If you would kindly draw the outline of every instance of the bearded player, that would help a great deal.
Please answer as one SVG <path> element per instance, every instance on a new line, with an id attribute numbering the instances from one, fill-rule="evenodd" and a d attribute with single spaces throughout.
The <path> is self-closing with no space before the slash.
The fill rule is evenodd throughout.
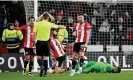
<path id="1" fill-rule="evenodd" d="M 66 58 L 65 53 L 62 46 L 60 42 L 57 38 L 57 32 L 55 29 L 53 32 L 52 30 L 53 37 L 51 37 L 50 46 L 50 47 L 52 51 L 53 52 L 51 52 L 53 56 L 52 59 L 56 59 L 57 63 L 56 61 L 57 65 L 56 63 L 55 68 L 52 73 L 62 73 L 68 70 L 68 68 L 63 69 L 62 66 L 62 65 L 65 60 L 65 56 Z"/>
<path id="2" fill-rule="evenodd" d="M 32 40 L 33 34 L 33 30 L 35 19 L 34 17 L 29 17 L 28 22 L 28 24 L 21 27 L 17 27 L 14 29 L 19 30 L 24 30 L 25 37 L 24 40 L 24 47 L 25 51 L 24 62 L 24 66 L 23 73 L 25 76 L 26 72 L 26 68 L 28 63 L 29 63 L 29 75 L 32 75 L 31 71 L 33 67 L 34 55 L 34 44 Z"/>
<path id="3" fill-rule="evenodd" d="M 73 34 L 76 38 L 76 40 L 74 44 L 73 50 L 72 63 L 72 69 L 70 75 L 71 76 L 72 76 L 76 73 L 78 73 L 79 75 L 82 71 L 82 67 L 84 62 L 84 55 L 87 48 L 87 47 L 89 40 L 90 27 L 89 23 L 84 21 L 84 16 L 82 15 L 78 15 L 77 18 L 78 23 L 75 24 L 74 27 L 75 32 Z M 80 63 L 80 67 L 78 71 L 76 72 L 75 71 L 75 66 L 77 62 L 78 59 Z"/>

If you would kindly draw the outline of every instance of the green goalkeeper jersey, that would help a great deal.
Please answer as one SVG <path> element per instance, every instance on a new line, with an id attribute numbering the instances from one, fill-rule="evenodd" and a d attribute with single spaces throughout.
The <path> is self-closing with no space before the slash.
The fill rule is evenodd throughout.
<path id="1" fill-rule="evenodd" d="M 113 70 L 113 66 L 112 65 L 101 62 L 97 62 L 91 61 L 87 63 L 83 68 L 83 69 L 85 72 L 86 73 L 94 72 L 99 73 L 104 73 L 109 72 L 109 73 Z"/>
<path id="2" fill-rule="evenodd" d="M 89 62 L 82 67 L 83 69 L 83 70 L 94 65 L 95 65 L 96 61 L 87 61 Z M 80 66 L 80 65 L 79 61 L 78 63 L 76 63 L 75 69 L 78 70 Z"/>
<path id="3" fill-rule="evenodd" d="M 92 66 L 95 65 L 96 61 L 88 61 L 88 63 L 87 64 L 83 66 L 83 70 Z"/>
<path id="4" fill-rule="evenodd" d="M 113 69 L 114 67 L 112 65 L 105 63 L 101 62 L 97 62 L 93 67 L 94 67 L 96 73 L 104 73 L 109 72 L 110 73 Z"/>

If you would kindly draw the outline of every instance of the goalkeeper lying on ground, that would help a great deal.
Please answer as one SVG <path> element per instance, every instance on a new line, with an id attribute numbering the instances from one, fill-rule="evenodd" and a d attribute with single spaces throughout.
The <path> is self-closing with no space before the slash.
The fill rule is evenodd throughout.
<path id="1" fill-rule="evenodd" d="M 82 73 L 94 73 L 92 72 L 99 73 L 120 73 L 121 72 L 121 68 L 119 67 L 112 66 L 111 64 L 100 62 L 92 61 L 88 61 L 88 63 L 82 67 Z M 76 69 L 79 68 L 79 64 L 77 64 L 76 67 Z M 76 73 L 79 74 L 81 73 Z"/>

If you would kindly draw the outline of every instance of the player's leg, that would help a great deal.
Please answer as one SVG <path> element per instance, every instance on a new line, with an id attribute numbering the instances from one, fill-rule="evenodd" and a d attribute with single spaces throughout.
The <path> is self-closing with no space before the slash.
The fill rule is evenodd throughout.
<path id="1" fill-rule="evenodd" d="M 75 73 L 75 67 L 77 63 L 77 60 L 78 56 L 77 58 L 78 54 L 76 53 L 74 53 L 72 57 L 72 65 L 71 69 L 72 67 L 71 71 L 70 76 L 73 76 Z"/>
<path id="2" fill-rule="evenodd" d="M 36 46 L 36 52 L 38 65 L 40 66 L 40 73 L 39 74 L 41 78 L 43 74 L 43 70 L 42 59 L 43 55 L 41 49 L 41 48 L 43 44 L 41 41 L 37 41 Z"/>
<path id="3" fill-rule="evenodd" d="M 42 56 L 41 55 L 37 55 L 37 62 L 40 67 L 41 69 L 42 67 Z"/>
<path id="4" fill-rule="evenodd" d="M 66 55 L 62 56 L 56 59 L 58 61 L 57 65 L 58 64 L 55 68 L 55 71 L 54 69 L 55 73 L 62 73 L 68 70 L 67 68 L 62 68 L 62 65 L 65 60 L 65 56 Z"/>
<path id="5" fill-rule="evenodd" d="M 48 75 L 47 74 L 48 66 L 48 56 L 43 56 L 43 65 L 44 69 L 43 67 L 44 72 L 44 76 Z"/>
<path id="6" fill-rule="evenodd" d="M 79 50 L 80 55 L 80 59 L 79 64 L 80 62 L 80 67 L 78 71 L 75 73 L 79 74 L 82 73 L 82 68 L 84 64 L 84 59 L 85 61 L 84 57 L 86 49 L 87 48 L 81 46 L 85 44 L 81 43 L 80 44 L 80 52 Z"/>
<path id="7" fill-rule="evenodd" d="M 49 59 L 49 69 L 52 69 L 52 60 L 50 56 L 49 57 L 48 61 Z"/>
<path id="8" fill-rule="evenodd" d="M 65 71 L 66 70 L 61 68 L 63 61 L 61 61 L 61 58 L 58 58 L 57 61 L 57 65 L 55 67 L 55 71 L 54 69 L 55 73 L 61 73 Z"/>
<path id="9" fill-rule="evenodd" d="M 33 56 L 30 58 L 29 67 L 29 75 L 33 76 L 32 75 L 32 73 L 31 72 L 33 68 L 34 57 Z"/>
<path id="10" fill-rule="evenodd" d="M 48 75 L 47 74 L 48 66 L 48 58 L 50 55 L 50 46 L 49 41 L 45 41 L 47 42 L 44 42 L 44 44 L 41 50 L 42 51 L 44 56 L 43 55 L 44 62 L 43 60 L 44 64 L 44 66 L 43 64 L 44 68 L 44 76 Z"/>
<path id="11" fill-rule="evenodd" d="M 31 72 L 33 68 L 34 56 L 34 52 L 32 48 L 30 50 L 30 56 L 29 69 L 29 75 L 33 76 L 32 75 L 32 73 Z"/>
<path id="12" fill-rule="evenodd" d="M 73 52 L 74 52 L 72 58 L 72 69 L 70 75 L 71 76 L 73 76 L 75 73 L 75 66 L 77 62 L 78 54 L 78 53 L 80 50 L 80 45 L 78 43 L 74 43 Z"/>
<path id="13" fill-rule="evenodd" d="M 82 73 L 82 69 L 84 62 L 84 52 L 80 52 L 80 57 L 79 66 L 80 64 L 79 70 L 75 73 L 79 74 Z"/>
<path id="14" fill-rule="evenodd" d="M 80 46 L 80 53 L 79 51 L 80 55 L 80 66 L 81 68 L 84 64 L 84 62 L 85 58 L 84 60 L 85 53 L 87 49 L 86 47 L 82 47 L 82 45 L 85 45 L 81 43 Z"/>
<path id="15" fill-rule="evenodd" d="M 55 67 L 55 71 L 54 69 L 55 73 L 63 73 L 69 70 L 68 68 Z"/>
<path id="16" fill-rule="evenodd" d="M 24 65 L 23 74 L 25 75 L 26 74 L 26 70 L 27 64 L 28 64 L 30 60 L 30 56 L 28 52 L 29 52 L 27 48 L 25 48 L 25 52 L 24 59 Z"/>
<path id="17" fill-rule="evenodd" d="M 75 70 L 78 71 L 80 67 L 80 65 L 78 61 L 75 66 Z"/>
<path id="18" fill-rule="evenodd" d="M 44 70 L 42 69 L 44 68 L 42 62 L 43 57 L 40 55 L 41 56 L 37 55 L 37 62 L 40 67 L 40 71 L 39 76 L 42 77 L 43 73 Z"/>

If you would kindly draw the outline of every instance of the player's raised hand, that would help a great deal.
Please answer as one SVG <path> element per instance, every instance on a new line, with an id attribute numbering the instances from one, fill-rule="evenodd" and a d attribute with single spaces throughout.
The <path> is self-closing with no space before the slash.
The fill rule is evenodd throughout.
<path id="1" fill-rule="evenodd" d="M 49 16 L 51 20 L 51 22 L 55 21 L 55 19 L 50 13 L 46 11 L 46 12 Z"/>
<path id="2" fill-rule="evenodd" d="M 46 11 L 44 12 L 38 17 L 36 21 L 40 21 L 44 18 L 42 18 L 44 14 L 48 13 Z"/>
<path id="3" fill-rule="evenodd" d="M 86 44 L 84 44 L 84 46 L 86 49 L 88 45 Z"/>

